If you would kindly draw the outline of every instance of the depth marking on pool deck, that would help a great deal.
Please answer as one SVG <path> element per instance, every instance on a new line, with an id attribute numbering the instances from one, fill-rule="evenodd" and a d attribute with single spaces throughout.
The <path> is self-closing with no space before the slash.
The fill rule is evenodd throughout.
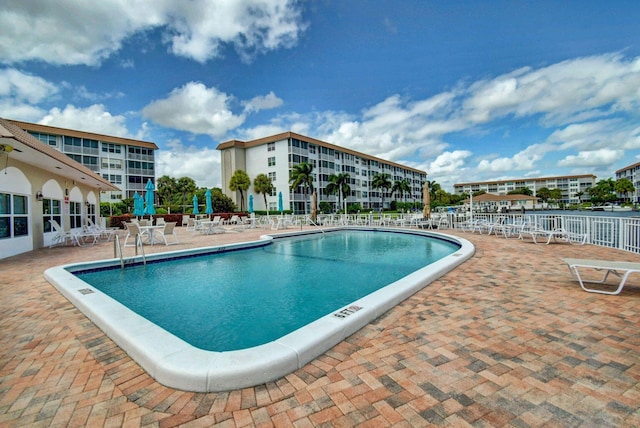
<path id="1" fill-rule="evenodd" d="M 362 307 L 354 305 L 353 305 L 339 311 L 340 312 L 333 313 L 333 316 L 339 318 L 343 319 L 352 314 L 362 309 Z"/>

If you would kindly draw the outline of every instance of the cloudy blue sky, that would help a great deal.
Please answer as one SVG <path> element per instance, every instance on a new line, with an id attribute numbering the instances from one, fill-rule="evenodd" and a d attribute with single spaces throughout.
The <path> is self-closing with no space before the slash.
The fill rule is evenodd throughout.
<path id="1" fill-rule="evenodd" d="M 215 146 L 230 139 L 253 139 L 289 130 L 424 170 L 446 190 L 452 191 L 454 183 L 540 176 L 595 174 L 599 179 L 613 177 L 617 169 L 640 161 L 640 1 L 531 1 L 327 0 L 305 1 L 281 0 L 106 0 L 5 0 L 0 11 L 0 117 L 153 141 L 157 144 L 157 175 L 190 176 L 201 186 L 220 186 L 220 158 Z"/>

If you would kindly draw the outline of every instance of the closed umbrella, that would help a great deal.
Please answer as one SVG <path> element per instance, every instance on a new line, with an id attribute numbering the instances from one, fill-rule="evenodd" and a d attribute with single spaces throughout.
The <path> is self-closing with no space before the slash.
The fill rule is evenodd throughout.
<path id="1" fill-rule="evenodd" d="M 213 212 L 211 196 L 211 192 L 210 189 L 207 189 L 205 196 L 206 196 L 206 206 L 205 213 L 208 215 L 212 214 Z"/>
<path id="2" fill-rule="evenodd" d="M 282 192 L 279 192 L 278 197 L 278 210 L 282 215 L 283 209 L 283 197 Z"/>
<path id="3" fill-rule="evenodd" d="M 314 189 L 314 191 L 312 195 L 311 214 L 311 219 L 315 222 L 317 218 L 317 193 Z"/>
<path id="4" fill-rule="evenodd" d="M 149 179 L 145 187 L 146 191 L 144 200 L 145 204 L 144 213 L 146 215 L 151 215 L 155 214 L 154 201 L 154 193 L 155 187 L 151 180 Z"/>
<path id="5" fill-rule="evenodd" d="M 254 197 L 253 195 L 249 195 L 248 211 L 249 213 L 253 213 L 254 211 L 253 202 L 254 204 Z"/>
<path id="6" fill-rule="evenodd" d="M 144 202 L 142 196 L 140 196 L 137 191 L 134 195 L 133 200 L 133 216 L 138 217 L 143 216 L 144 214 Z"/>
<path id="7" fill-rule="evenodd" d="M 193 209 L 192 213 L 197 215 L 198 213 L 199 215 L 198 204 L 198 199 L 196 195 L 194 195 L 193 198 Z"/>
<path id="8" fill-rule="evenodd" d="M 423 200 L 424 204 L 423 213 L 423 218 L 430 218 L 430 200 L 429 183 L 425 181 L 423 188 Z"/>

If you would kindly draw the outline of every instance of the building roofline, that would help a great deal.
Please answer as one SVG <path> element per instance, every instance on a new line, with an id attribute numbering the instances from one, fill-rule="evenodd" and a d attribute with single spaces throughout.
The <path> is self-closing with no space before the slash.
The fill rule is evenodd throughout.
<path id="1" fill-rule="evenodd" d="M 639 166 L 640 166 L 640 162 L 639 162 L 632 164 L 628 166 L 622 168 L 614 172 L 616 173 L 616 174 L 627 170 L 635 168 Z"/>
<path id="2" fill-rule="evenodd" d="M 390 161 L 327 142 L 289 131 L 249 141 L 232 140 L 221 143 L 215 149 L 222 150 L 234 147 L 244 148 L 244 149 L 258 146 L 273 142 L 280 141 L 284 139 L 295 138 L 303 141 L 354 155 L 364 159 L 373 160 L 401 168 L 407 170 L 427 175 L 427 172 L 419 169 L 410 167 L 396 162 Z"/>
<path id="3" fill-rule="evenodd" d="M 158 150 L 158 147 L 155 143 L 146 141 L 138 140 L 122 137 L 110 136 L 108 135 L 56 127 L 8 119 L 7 120 L 24 130 L 29 131 L 46 133 L 58 135 L 67 135 L 72 137 L 85 138 L 90 138 L 109 143 L 115 143 L 136 146 Z"/>
<path id="4" fill-rule="evenodd" d="M 592 178 L 596 178 L 596 176 L 592 174 L 584 174 L 580 175 L 556 176 L 547 177 L 529 178 L 522 178 L 502 180 L 496 180 L 492 181 L 490 180 L 486 181 L 474 182 L 458 183 L 454 184 L 454 187 L 459 186 L 464 186 L 480 184 L 496 184 L 525 181 L 523 182 L 532 181 L 544 181 L 557 179 L 576 178 L 586 178 L 590 177 Z"/>
<path id="5" fill-rule="evenodd" d="M 96 187 L 100 187 L 101 190 L 116 191 L 120 189 L 101 176 L 80 163 L 74 160 L 65 154 L 42 142 L 24 130 L 17 124 L 12 121 L 0 118 L 0 128 L 5 129 L 8 133 L 3 133 L 2 137 L 14 140 L 35 151 L 75 171 L 75 174 L 79 174 L 84 178 L 88 178 L 94 182 Z M 33 164 L 33 158 L 32 156 L 27 159 L 20 159 L 17 153 L 12 153 L 10 157 L 15 157 L 22 162 L 29 164 Z M 59 175 L 65 176 L 65 171 L 54 172 Z M 27 155 L 24 152 L 23 156 Z"/>

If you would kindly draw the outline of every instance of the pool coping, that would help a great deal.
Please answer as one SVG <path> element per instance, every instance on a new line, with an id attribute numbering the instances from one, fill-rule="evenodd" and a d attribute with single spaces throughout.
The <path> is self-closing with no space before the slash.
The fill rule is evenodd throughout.
<path id="1" fill-rule="evenodd" d="M 367 230 L 417 234 L 441 239 L 461 245 L 457 251 L 406 276 L 270 343 L 243 350 L 221 352 L 207 351 L 196 348 L 132 311 L 110 297 L 81 280 L 68 270 L 91 266 L 96 268 L 121 264 L 119 259 L 68 264 L 47 269 L 44 274 L 46 279 L 159 383 L 177 389 L 196 392 L 219 392 L 254 386 L 279 379 L 300 368 L 452 269 L 469 259 L 475 252 L 473 245 L 465 239 L 431 231 L 377 227 L 343 227 L 329 229 L 288 232 L 275 236 L 267 234 L 254 241 L 147 255 L 147 261 L 199 254 L 204 252 L 236 250 L 265 245 L 274 239 L 342 230 Z"/>

